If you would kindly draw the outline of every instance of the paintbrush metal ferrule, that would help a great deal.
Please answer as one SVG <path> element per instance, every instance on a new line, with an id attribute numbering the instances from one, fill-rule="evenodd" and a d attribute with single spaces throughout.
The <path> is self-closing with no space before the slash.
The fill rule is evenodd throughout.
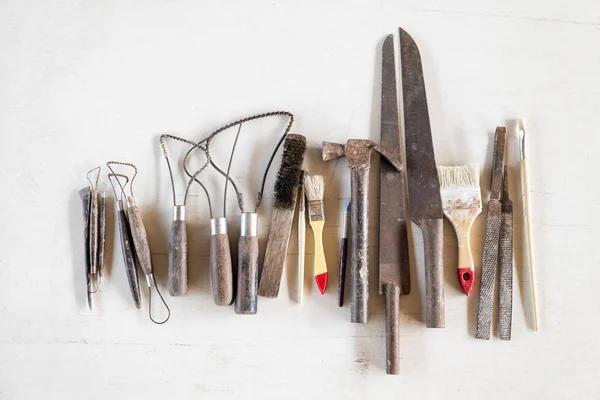
<path id="1" fill-rule="evenodd" d="M 310 221 L 324 221 L 325 219 L 324 204 L 322 200 L 318 200 L 314 201 L 307 201 L 309 214 Z"/>
<path id="2" fill-rule="evenodd" d="M 348 238 L 348 234 L 350 222 L 350 210 L 349 206 L 350 202 L 346 200 L 346 204 L 345 209 L 343 214 L 342 227 L 342 239 L 346 239 Z"/>

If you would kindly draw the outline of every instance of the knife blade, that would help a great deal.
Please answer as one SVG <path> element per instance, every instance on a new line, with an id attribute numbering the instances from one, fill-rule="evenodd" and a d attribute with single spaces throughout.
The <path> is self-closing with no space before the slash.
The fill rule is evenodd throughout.
<path id="1" fill-rule="evenodd" d="M 409 207 L 409 218 L 422 230 L 425 256 L 426 322 L 427 327 L 443 328 L 445 324 L 442 249 L 443 251 L 443 212 L 432 138 L 420 52 L 412 37 L 400 27 L 400 39 L 402 83 L 404 110 L 404 122 L 406 147 L 406 164 Z"/>
<path id="2" fill-rule="evenodd" d="M 399 295 L 410 293 L 410 276 L 408 256 L 408 238 L 406 224 L 404 197 L 404 185 L 403 174 L 381 156 L 380 161 L 380 211 L 379 220 L 380 224 L 379 247 L 379 292 L 386 296 L 386 373 L 391 374 L 399 374 Z M 385 149 L 399 158 L 401 154 L 395 59 L 393 35 L 388 35 L 384 41 L 382 51 L 381 131 L 380 145 Z"/>

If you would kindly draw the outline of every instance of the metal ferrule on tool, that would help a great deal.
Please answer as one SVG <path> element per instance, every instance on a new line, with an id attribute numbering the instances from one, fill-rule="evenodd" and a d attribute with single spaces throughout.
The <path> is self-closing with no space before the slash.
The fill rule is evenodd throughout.
<path id="1" fill-rule="evenodd" d="M 148 288 L 152 288 L 154 285 L 154 278 L 152 273 L 145 275 L 147 283 Z"/>
<path id="2" fill-rule="evenodd" d="M 256 213 L 245 212 L 241 214 L 240 236 L 244 237 L 245 236 L 254 237 L 258 236 L 258 217 Z"/>
<path id="3" fill-rule="evenodd" d="M 222 217 L 220 218 L 214 218 L 210 220 L 210 232 L 211 236 L 214 236 L 220 234 L 227 234 L 227 219 Z"/>
<path id="4" fill-rule="evenodd" d="M 117 211 L 123 211 L 124 209 L 123 201 L 119 199 L 116 203 L 117 203 Z"/>
<path id="5" fill-rule="evenodd" d="M 128 196 L 127 199 L 127 205 L 129 208 L 137 206 L 136 205 L 134 198 L 132 196 Z"/>
<path id="6" fill-rule="evenodd" d="M 173 220 L 176 221 L 185 221 L 185 206 L 183 205 L 175 205 L 173 211 Z"/>
<path id="7" fill-rule="evenodd" d="M 342 238 L 346 238 L 348 237 L 349 221 L 350 217 L 350 213 L 348 211 L 344 211 L 344 216 L 342 224 Z"/>
<path id="8" fill-rule="evenodd" d="M 324 204 L 322 200 L 319 200 L 315 201 L 307 201 L 310 219 L 312 221 L 318 220 L 316 221 L 323 221 L 325 217 L 324 208 Z"/>

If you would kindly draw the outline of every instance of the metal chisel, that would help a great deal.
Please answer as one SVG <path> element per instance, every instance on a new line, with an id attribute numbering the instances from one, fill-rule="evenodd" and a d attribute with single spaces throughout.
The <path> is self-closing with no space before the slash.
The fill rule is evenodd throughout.
<path id="1" fill-rule="evenodd" d="M 399 295 L 410 293 L 410 275 L 408 255 L 408 241 L 405 212 L 404 197 L 404 185 L 403 174 L 381 156 L 380 163 L 380 208 L 379 220 L 380 224 L 379 243 L 379 293 L 385 295 L 386 333 L 386 374 L 399 374 Z M 381 130 L 381 146 L 400 159 L 400 135 L 397 94 L 395 61 L 393 35 L 389 35 L 383 43 L 382 56 Z"/>

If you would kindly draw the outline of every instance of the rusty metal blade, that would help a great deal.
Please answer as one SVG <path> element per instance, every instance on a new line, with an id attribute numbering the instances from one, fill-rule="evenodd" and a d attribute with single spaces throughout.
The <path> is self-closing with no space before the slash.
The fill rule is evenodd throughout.
<path id="1" fill-rule="evenodd" d="M 391 284 L 400 287 L 400 294 L 410 294 L 410 276 L 408 254 L 408 241 L 405 212 L 404 187 L 403 173 L 399 171 L 381 156 L 380 161 L 380 226 L 379 249 L 379 291 L 383 295 L 384 285 Z M 382 56 L 382 84 L 381 107 L 381 146 L 393 155 L 401 159 L 400 138 L 396 74 L 393 35 L 389 35 L 383 43 Z"/>
<path id="2" fill-rule="evenodd" d="M 400 28 L 400 39 L 402 82 L 404 110 L 404 125 L 406 145 L 406 165 L 407 175 L 410 219 L 415 222 L 425 219 L 443 219 L 440 190 L 435 160 L 424 80 L 419 49 L 410 35 Z"/>

